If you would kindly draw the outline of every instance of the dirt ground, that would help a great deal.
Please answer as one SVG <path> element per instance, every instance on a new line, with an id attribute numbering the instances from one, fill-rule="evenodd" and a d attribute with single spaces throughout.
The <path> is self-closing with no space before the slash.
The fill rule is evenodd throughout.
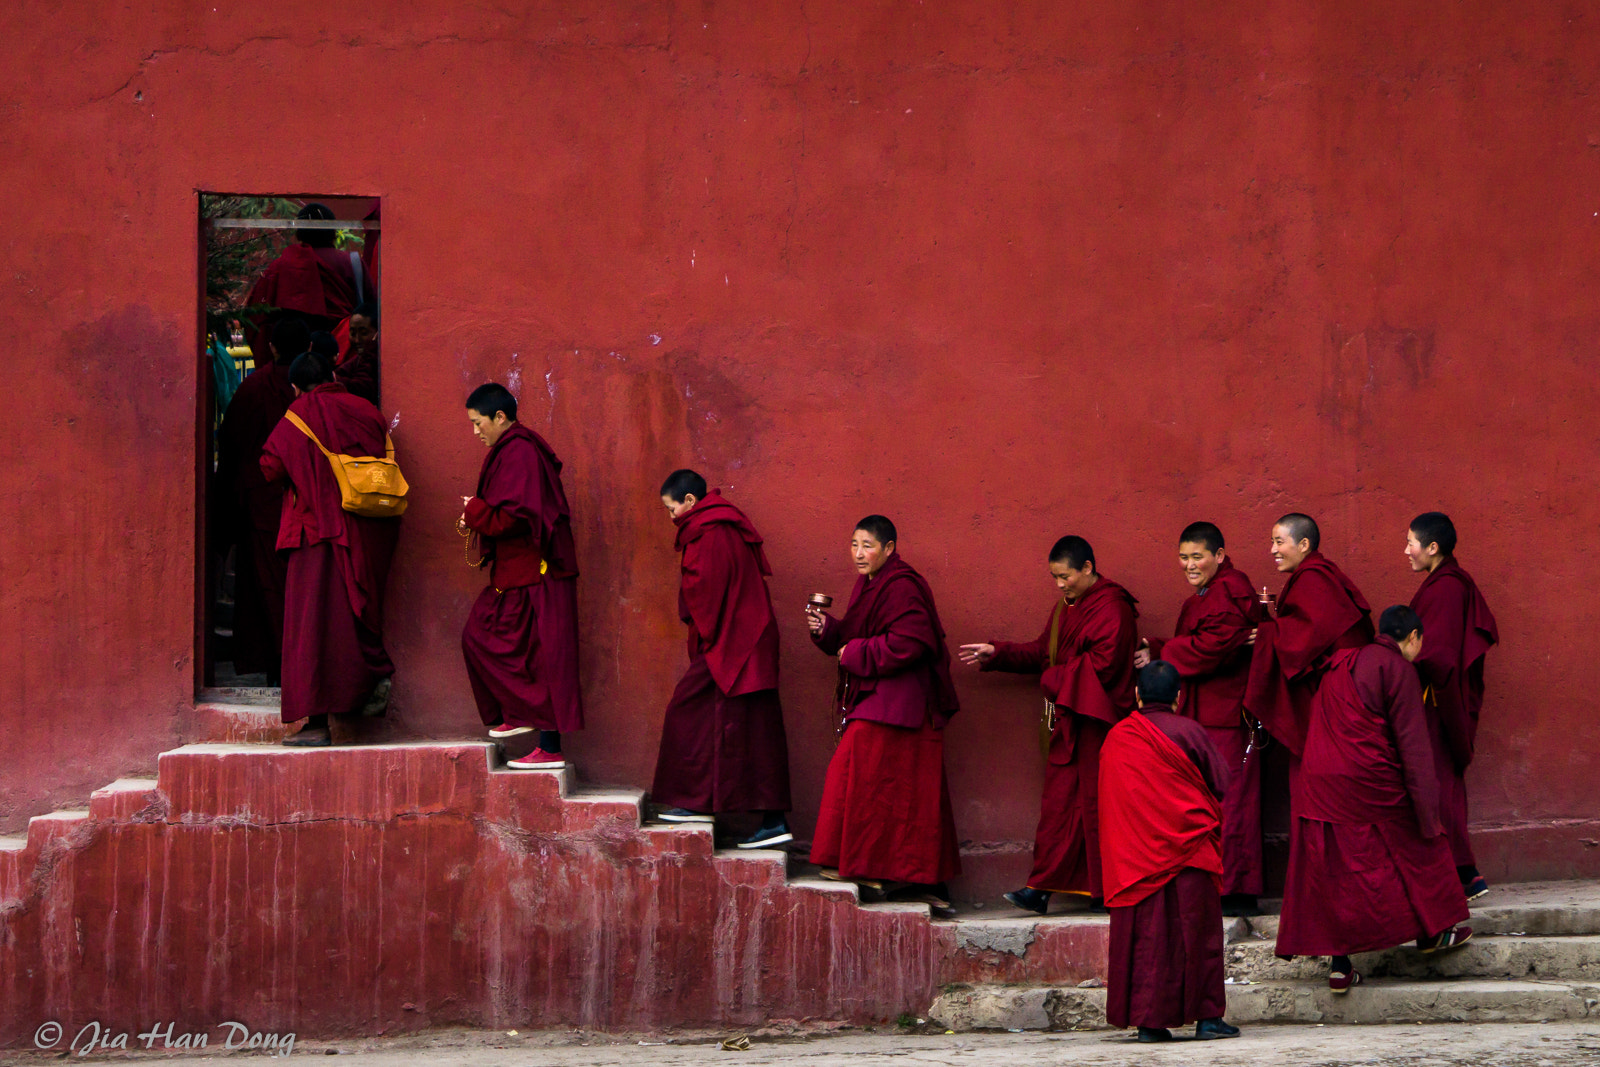
<path id="1" fill-rule="evenodd" d="M 452 1067 L 636 1067 L 714 1063 L 728 1065 L 803 1064 L 807 1067 L 842 1067 L 1003 1064 L 1024 1067 L 1035 1065 L 1239 1067 L 1593 1067 L 1600 1064 L 1600 1020 L 1580 1023 L 1341 1027 L 1323 1026 L 1260 1026 L 1247 1029 L 1240 1039 L 1202 1043 L 1182 1041 L 1160 1046 L 1138 1045 L 1128 1033 L 925 1034 L 855 1031 L 809 1036 L 751 1035 L 748 1050 L 722 1049 L 721 1040 L 741 1035 L 703 1034 L 640 1037 L 569 1032 L 440 1031 L 400 1038 L 294 1042 L 293 1057 L 338 1055 L 340 1067 L 395 1067 L 415 1063 Z M 259 1051 L 211 1049 L 199 1054 L 99 1051 L 84 1057 L 59 1050 L 0 1052 L 0 1063 L 30 1065 L 66 1061 L 136 1062 L 142 1066 L 248 1061 L 264 1055 Z"/>

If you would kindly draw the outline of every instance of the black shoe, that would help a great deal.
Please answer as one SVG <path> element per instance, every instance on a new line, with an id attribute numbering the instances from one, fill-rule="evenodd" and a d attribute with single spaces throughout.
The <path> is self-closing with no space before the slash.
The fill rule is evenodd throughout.
<path id="1" fill-rule="evenodd" d="M 1092 913 L 1099 914 L 1109 914 L 1109 908 L 1104 902 L 1102 898 L 1090 898 L 1089 906 L 1087 910 Z"/>
<path id="2" fill-rule="evenodd" d="M 1140 1026 L 1138 1030 L 1137 1043 L 1160 1043 L 1174 1041 L 1174 1036 L 1169 1029 L 1161 1028 L 1151 1028 Z"/>
<path id="3" fill-rule="evenodd" d="M 284 739 L 281 744 L 288 747 L 328 747 L 332 744 L 330 730 L 326 727 L 307 727 Z"/>
<path id="4" fill-rule="evenodd" d="M 770 848 L 793 841 L 793 836 L 785 823 L 774 827 L 758 829 L 751 837 L 737 843 L 737 847 L 741 849 L 757 849 Z"/>
<path id="5" fill-rule="evenodd" d="M 1226 917 L 1255 917 L 1261 915 L 1256 894 L 1225 894 L 1222 899 L 1222 914 Z"/>
<path id="6" fill-rule="evenodd" d="M 1028 886 L 1018 890 L 1005 893 L 1003 898 L 1018 908 L 1040 915 L 1046 914 L 1051 892 L 1035 889 Z"/>
<path id="7" fill-rule="evenodd" d="M 1207 1040 L 1239 1037 L 1240 1029 L 1225 1022 L 1221 1017 L 1209 1019 L 1204 1019 L 1197 1022 L 1194 1036 L 1194 1040 Z"/>
<path id="8" fill-rule="evenodd" d="M 1469 902 L 1477 900 L 1487 894 L 1490 888 L 1485 878 L 1478 874 L 1463 886 L 1464 895 Z"/>
<path id="9" fill-rule="evenodd" d="M 671 808 L 659 812 L 657 817 L 663 821 L 678 823 L 713 823 L 715 818 L 712 814 L 697 812 L 682 808 Z"/>

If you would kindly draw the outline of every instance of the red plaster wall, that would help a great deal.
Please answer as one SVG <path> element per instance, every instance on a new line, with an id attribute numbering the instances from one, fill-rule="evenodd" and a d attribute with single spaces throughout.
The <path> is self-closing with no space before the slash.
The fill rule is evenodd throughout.
<path id="1" fill-rule="evenodd" d="M 466 569 L 451 522 L 481 460 L 458 400 L 485 377 L 518 380 L 526 418 L 562 452 L 577 513 L 589 730 L 570 745 L 588 781 L 647 784 L 663 705 L 683 661 L 670 531 L 653 491 L 666 470 L 689 463 L 726 488 L 766 532 L 785 629 L 785 691 L 802 828 L 808 828 L 831 745 L 831 665 L 805 642 L 798 605 L 813 588 L 847 594 L 849 524 L 871 510 L 896 518 L 905 555 L 931 578 L 954 641 L 1034 634 L 1051 600 L 1042 556 L 1058 534 L 1082 532 L 1165 632 L 1185 591 L 1172 559 L 1176 530 L 1199 516 L 1221 523 L 1253 578 L 1268 579 L 1267 525 L 1291 507 L 1318 515 L 1328 550 L 1381 607 L 1415 589 L 1400 550 L 1410 515 L 1442 506 L 1502 625 L 1472 789 L 1490 877 L 1600 872 L 1600 731 L 1590 705 L 1600 668 L 1587 649 L 1596 621 L 1593 364 L 1600 218 L 1600 26 L 1583 4 L 968 2 L 411 4 L 380 17 L 319 2 L 108 5 L 83 2 L 0 11 L 0 54 L 10 85 L 0 117 L 0 174 L 11 201 L 0 245 L 8 417 L 0 421 L 0 713 L 11 756 L 0 768 L 0 826 L 82 798 L 117 774 L 149 770 L 193 699 L 197 190 L 382 196 L 385 232 L 385 391 L 415 494 L 392 582 L 397 711 L 405 729 L 434 738 L 476 733 L 456 635 L 481 578 Z M 1033 690 L 1021 680 L 967 677 L 948 752 L 959 827 L 984 892 L 1021 871 L 1040 783 Z"/>

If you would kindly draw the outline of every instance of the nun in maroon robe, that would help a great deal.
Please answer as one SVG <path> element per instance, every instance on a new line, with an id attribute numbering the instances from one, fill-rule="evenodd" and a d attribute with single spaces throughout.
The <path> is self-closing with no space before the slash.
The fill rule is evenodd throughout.
<path id="1" fill-rule="evenodd" d="M 1111 728 L 1101 751 L 1100 794 L 1106 903 L 1111 915 L 1108 960 L 1107 1019 L 1115 1027 L 1138 1026 L 1141 1042 L 1170 1040 L 1170 1029 L 1195 1020 L 1198 1039 L 1237 1036 L 1238 1030 L 1221 1021 L 1226 1009 L 1221 903 L 1223 797 L 1231 773 L 1209 739 L 1211 732 L 1164 701 L 1182 702 L 1177 672 L 1168 664 L 1157 660 L 1140 669 L 1140 710 Z"/>
<path id="2" fill-rule="evenodd" d="M 949 654 L 931 589 L 925 579 L 896 552 L 894 525 L 881 516 L 870 516 L 859 523 L 853 545 L 859 576 L 842 621 L 825 612 L 809 612 L 813 641 L 822 652 L 839 659 L 838 709 L 844 718 L 842 739 L 828 766 L 810 860 L 846 879 L 901 882 L 942 891 L 942 883 L 961 872 L 958 845 L 943 760 L 943 728 L 960 707 L 949 670 Z"/>
<path id="3" fill-rule="evenodd" d="M 679 615 L 688 628 L 689 667 L 667 706 L 651 795 L 656 803 L 682 813 L 761 812 L 768 816 L 771 830 L 783 825 L 782 814 L 791 807 L 788 755 L 779 691 L 779 634 L 766 579 L 771 573 L 761 536 L 747 517 L 693 471 L 675 472 L 663 489 L 663 499 L 688 508 L 672 516 L 677 528 L 676 547 L 681 553 Z M 742 846 L 774 845 L 791 838 L 786 829 L 757 835 Z M 692 476 L 701 496 L 673 485 L 679 474 Z"/>
<path id="4" fill-rule="evenodd" d="M 477 401 L 498 410 L 486 416 L 511 420 L 492 442 L 481 470 L 475 495 L 466 502 L 463 520 L 483 565 L 490 568 L 490 582 L 474 603 L 462 634 L 463 653 L 479 716 L 495 737 L 534 729 L 541 732 L 539 754 L 559 756 L 559 733 L 583 728 L 582 700 L 579 685 L 576 581 L 578 568 L 569 507 L 561 479 L 562 464 L 543 437 L 515 419 L 515 399 L 501 386 L 490 384 L 473 393 L 494 388 L 494 399 Z"/>
<path id="5" fill-rule="evenodd" d="M 236 545 L 233 626 L 233 666 L 236 674 L 266 673 L 268 687 L 280 684 L 286 572 L 286 558 L 279 554 L 277 542 L 284 495 L 283 483 L 267 481 L 261 466 L 262 449 L 296 396 L 289 380 L 288 363 L 300 352 L 292 351 L 282 361 L 260 364 L 241 383 L 224 413 L 218 432 L 218 463 L 217 506 L 231 513 L 227 541 Z M 294 337 L 307 338 L 303 325 L 280 326 L 280 340 L 291 344 Z"/>
<path id="6" fill-rule="evenodd" d="M 1223 894 L 1244 899 L 1232 903 L 1247 907 L 1264 891 L 1261 810 L 1261 761 L 1242 708 L 1251 662 L 1250 633 L 1266 619 L 1266 612 L 1249 578 L 1225 556 L 1215 564 L 1215 573 L 1182 603 L 1172 639 L 1149 638 L 1149 657 L 1171 663 L 1182 679 L 1181 714 L 1205 727 L 1214 746 L 1233 773 L 1223 804 Z M 1220 531 L 1214 534 L 1215 545 L 1205 540 L 1217 529 L 1209 524 L 1196 524 L 1186 531 L 1179 545 L 1214 558 L 1222 547 Z"/>
<path id="7" fill-rule="evenodd" d="M 1456 927 L 1469 913 L 1439 817 L 1438 785 L 1419 679 L 1408 660 L 1426 640 L 1414 613 L 1402 604 L 1385 611 L 1380 635 L 1368 646 L 1334 652 L 1314 700 L 1308 723 L 1291 825 L 1290 856 L 1276 951 L 1279 956 L 1333 956 L 1331 986 L 1341 993 L 1360 980 L 1348 961 L 1350 954 L 1389 948 L 1414 939 L 1424 951 L 1455 947 L 1470 937 L 1470 929 Z"/>
<path id="8" fill-rule="evenodd" d="M 1468 802 L 1464 774 L 1474 755 L 1477 726 L 1484 696 L 1484 667 L 1486 654 L 1498 641 L 1497 622 L 1473 579 L 1450 554 L 1455 542 L 1454 528 L 1444 516 L 1429 512 L 1413 523 L 1413 545 L 1423 550 L 1422 566 L 1428 573 L 1410 605 L 1422 622 L 1426 639 L 1415 664 L 1423 686 L 1439 781 L 1441 818 L 1461 880 L 1472 900 L 1489 888 L 1479 874 L 1468 834 Z M 1444 521 L 1445 532 L 1418 535 L 1417 524 L 1436 516 Z M 1444 554 L 1427 555 L 1426 549 L 1437 546 Z M 1437 537 L 1446 537 L 1449 546 L 1439 544 Z"/>
<path id="9" fill-rule="evenodd" d="M 1006 895 L 1013 904 L 1043 914 L 1051 892 L 1087 896 L 1095 906 L 1103 901 L 1098 795 L 1100 747 L 1110 727 L 1135 707 L 1133 657 L 1138 644 L 1136 599 L 1122 586 L 1097 572 L 1091 546 L 1079 536 L 1061 538 L 1052 549 L 1049 567 L 1064 598 L 1055 605 L 1040 637 L 1030 642 L 991 641 L 987 645 L 963 646 L 963 659 L 985 670 L 1038 674 L 1051 726 L 1032 870 L 1025 888 Z"/>
<path id="10" fill-rule="evenodd" d="M 1251 661 L 1244 701 L 1245 709 L 1296 756 L 1302 751 L 1311 704 L 1319 679 L 1334 652 L 1367 644 L 1373 636 L 1370 606 L 1352 581 L 1313 546 L 1295 565 L 1278 598 L 1276 618 L 1261 622 Z"/>
<path id="11" fill-rule="evenodd" d="M 285 723 L 317 717 L 306 731 L 323 730 L 326 715 L 382 710 L 370 702 L 395 669 L 383 643 L 385 586 L 399 530 L 399 519 L 362 517 L 343 510 L 340 487 L 328 459 L 302 430 L 285 419 L 271 432 L 260 465 L 267 481 L 287 484 L 277 547 L 288 554 L 285 606 L 282 714 Z M 315 353 L 305 353 L 292 364 L 289 375 L 301 394 L 290 406 L 330 452 L 355 456 L 383 456 L 386 444 L 386 424 L 377 409 L 332 380 L 331 364 Z M 328 743 L 308 735 L 300 743 Z"/>

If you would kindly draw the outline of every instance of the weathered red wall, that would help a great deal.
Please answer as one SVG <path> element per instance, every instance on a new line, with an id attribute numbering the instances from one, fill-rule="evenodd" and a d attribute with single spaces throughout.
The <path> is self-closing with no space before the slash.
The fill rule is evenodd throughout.
<path id="1" fill-rule="evenodd" d="M 647 784 L 663 705 L 683 661 L 671 536 L 653 490 L 671 467 L 696 465 L 749 511 L 768 537 L 787 655 L 785 689 L 802 826 L 808 829 L 831 744 L 831 665 L 805 642 L 798 607 L 809 590 L 849 591 L 845 544 L 853 519 L 880 510 L 900 523 L 903 553 L 933 581 L 953 640 L 1034 633 L 1051 600 L 1042 557 L 1056 535 L 1083 532 L 1164 632 L 1183 593 L 1171 542 L 1191 518 L 1221 522 L 1249 573 L 1264 581 L 1268 522 L 1293 507 L 1321 518 L 1328 548 L 1379 605 L 1410 596 L 1403 526 L 1418 510 L 1446 508 L 1503 627 L 1472 787 L 1491 877 L 1600 870 L 1600 727 L 1596 726 L 1594 444 L 1600 178 L 1600 25 L 1578 4 L 1293 3 L 566 3 L 479 5 L 420 0 L 381 18 L 310 1 L 210 5 L 12 5 L 0 14 L 0 53 L 11 86 L 0 122 L 0 173 L 9 192 L 0 309 L 8 402 L 0 486 L 0 713 L 12 757 L 0 770 L 0 822 L 74 803 L 118 774 L 149 770 L 193 695 L 197 190 L 381 195 L 385 230 L 385 391 L 415 494 L 392 584 L 398 713 L 408 729 L 438 738 L 477 731 L 457 649 L 458 628 L 481 578 L 465 568 L 451 523 L 481 461 L 458 400 L 485 377 L 519 380 L 526 418 L 561 450 L 578 518 L 589 730 L 570 745 L 587 780 Z M 1021 871 L 1039 784 L 1034 692 L 1024 681 L 967 677 L 948 752 L 958 823 L 985 890 Z"/>

